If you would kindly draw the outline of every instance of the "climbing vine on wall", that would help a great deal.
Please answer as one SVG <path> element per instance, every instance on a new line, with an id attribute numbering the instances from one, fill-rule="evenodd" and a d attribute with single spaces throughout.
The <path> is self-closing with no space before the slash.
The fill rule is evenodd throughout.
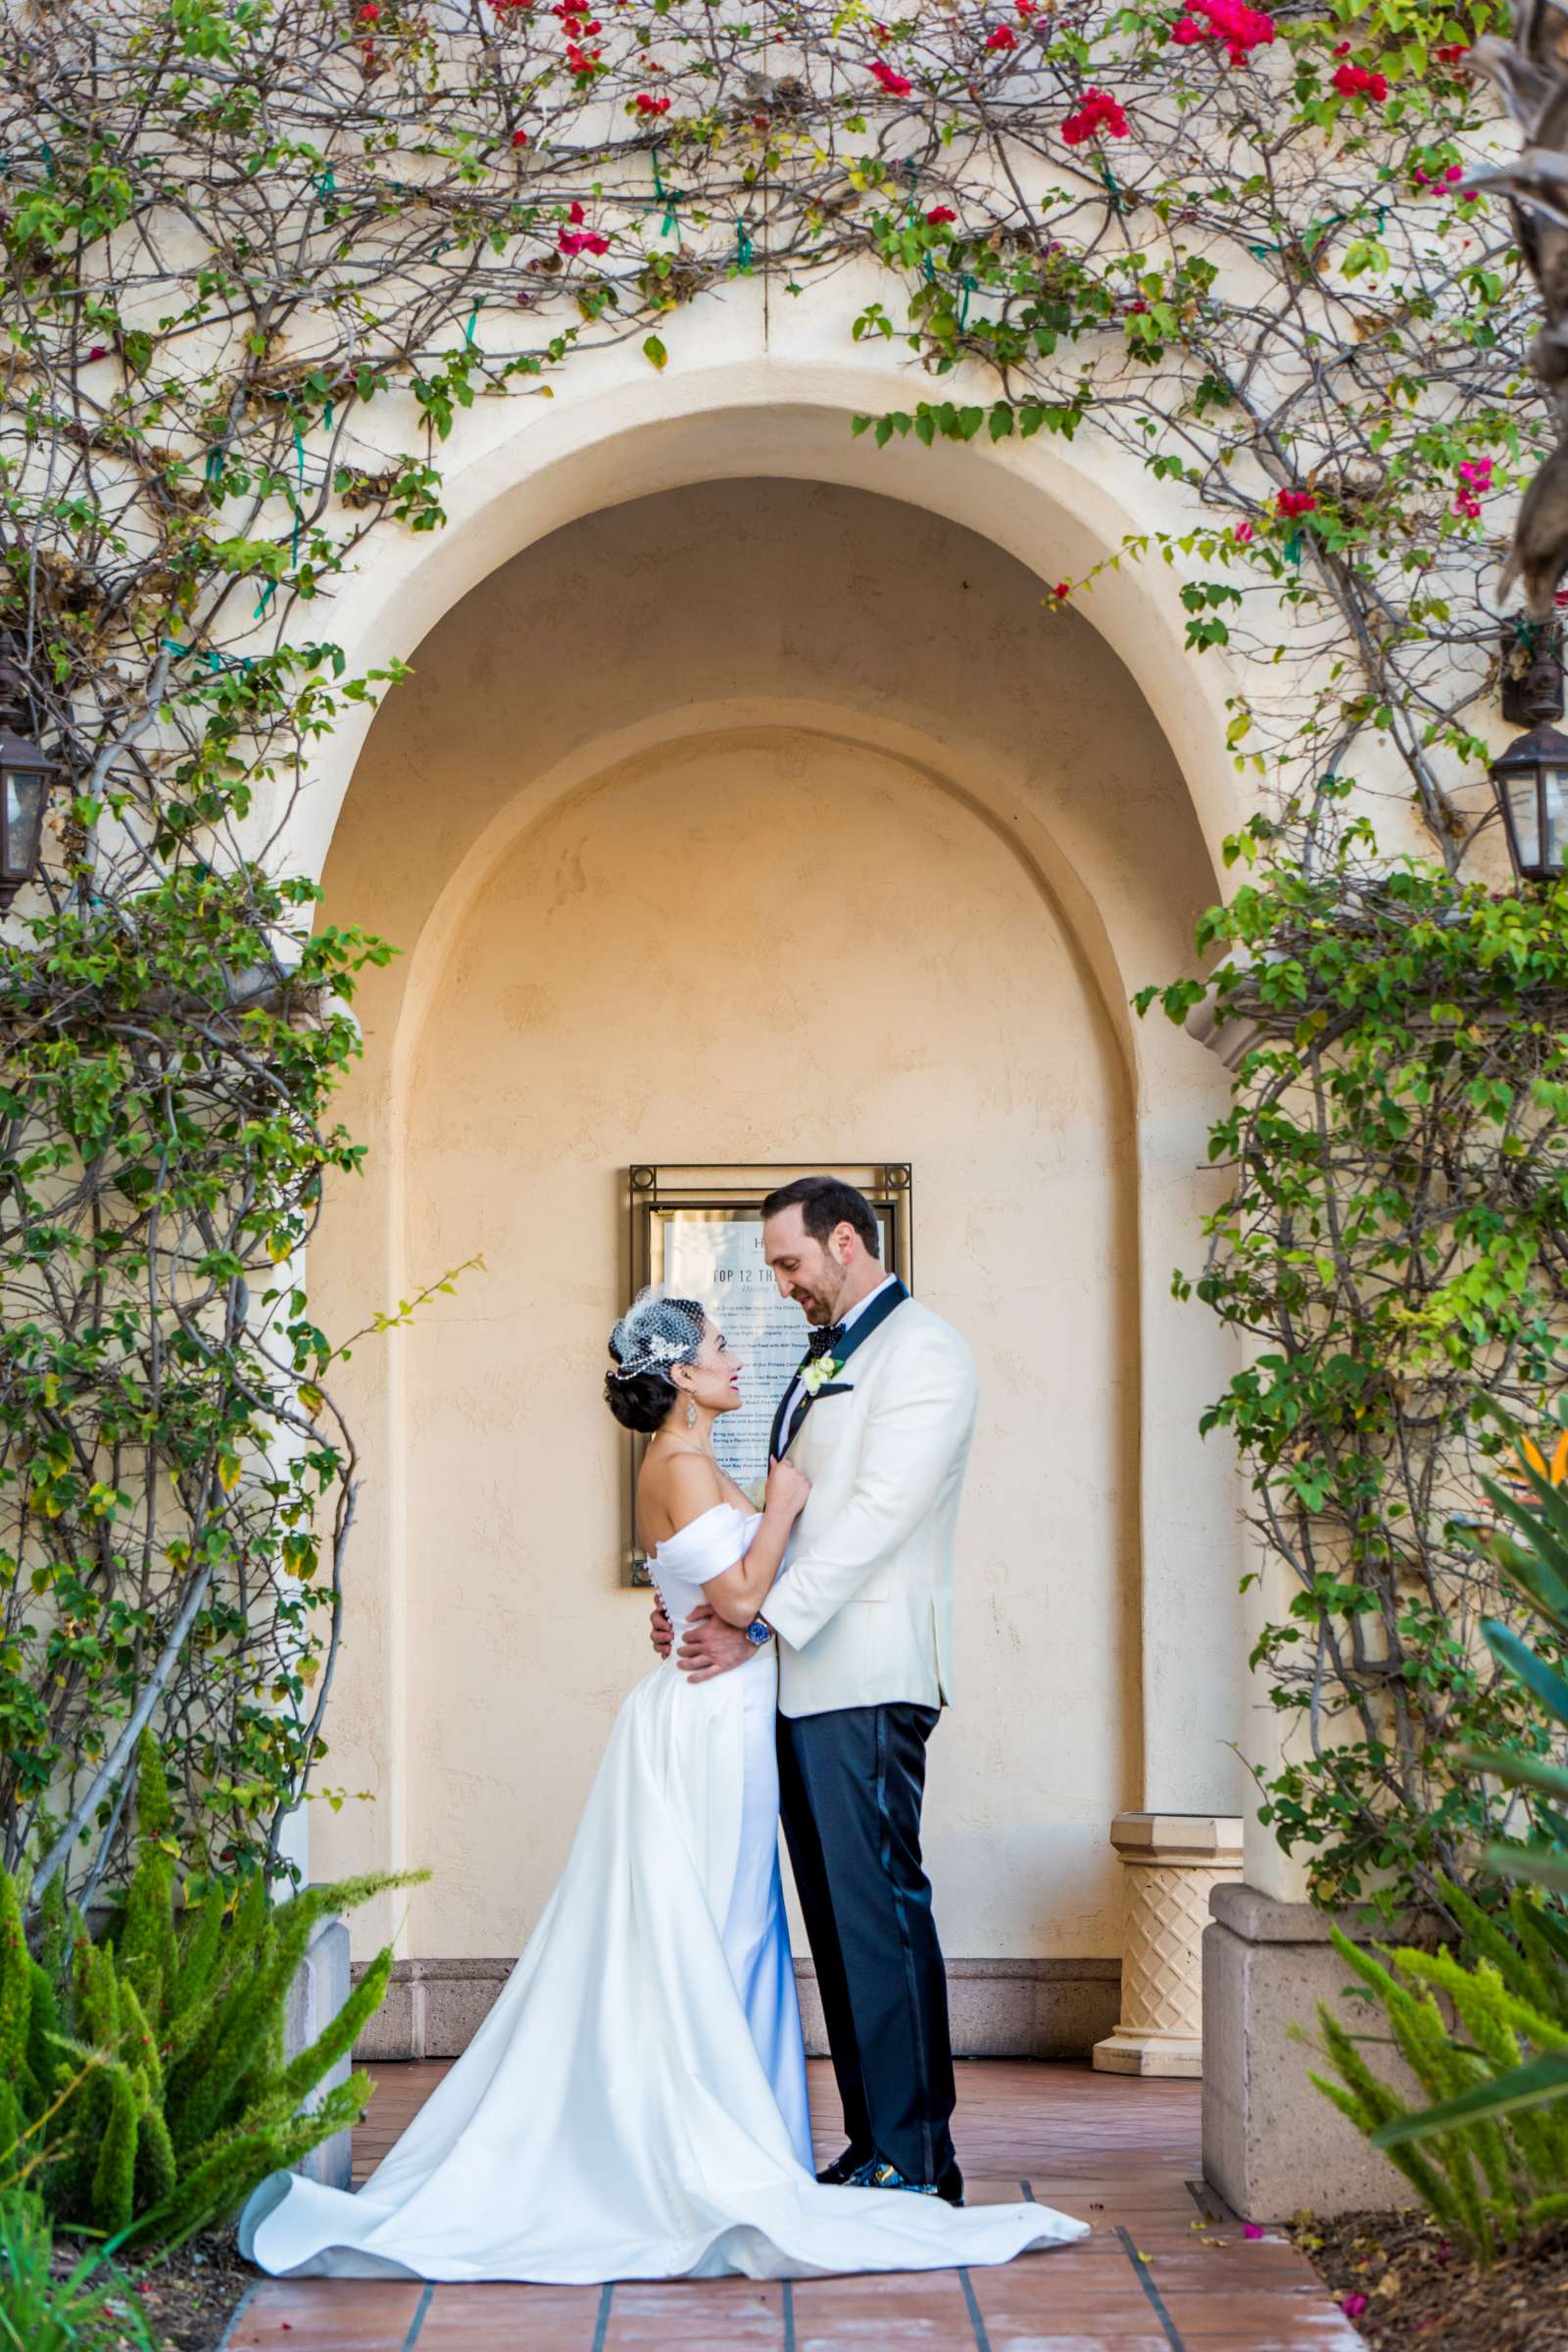
<path id="1" fill-rule="evenodd" d="M 866 6 L 694 0 L 49 0 L 0 22 L 0 229 L 6 259 L 0 476 L 0 648 L 22 676 L 29 723 L 62 767 L 45 862 L 1 950 L 0 1491 L 7 1846 L 85 1883 L 116 1866 L 136 1729 L 149 1717 L 173 1750 L 186 1830 L 212 1851 L 278 1857 L 278 1825 L 317 1766 L 336 1635 L 354 1459 L 325 1380 L 336 1350 L 290 1267 L 318 1213 L 322 1174 L 357 1157 L 329 1115 L 332 1085 L 357 1045 L 345 999 L 379 941 L 312 925 L 314 892 L 283 876 L 278 851 L 317 744 L 347 707 L 396 688 L 400 665 L 354 677 L 332 633 L 333 593 L 349 571 L 444 523 L 442 458 L 480 400 L 564 401 L 612 345 L 655 372 L 680 364 L 724 304 L 823 305 L 852 340 L 895 347 L 910 383 L 904 406 L 856 422 L 879 441 L 1074 439 L 1147 467 L 1164 522 L 1108 560 L 1164 564 L 1194 658 L 1230 662 L 1229 758 L 1254 778 L 1273 858 L 1338 876 L 1348 797 L 1413 808 L 1439 873 L 1456 874 L 1480 819 L 1476 711 L 1494 662 L 1486 591 L 1512 495 L 1548 436 L 1518 384 L 1526 312 L 1506 233 L 1460 182 L 1494 111 L 1466 60 L 1492 6 L 1356 0 L 1265 13 L 1233 0 L 1108 8 L 1074 0 L 945 0 L 885 22 Z M 1055 582 L 1044 610 L 1093 593 L 1094 578 Z"/>

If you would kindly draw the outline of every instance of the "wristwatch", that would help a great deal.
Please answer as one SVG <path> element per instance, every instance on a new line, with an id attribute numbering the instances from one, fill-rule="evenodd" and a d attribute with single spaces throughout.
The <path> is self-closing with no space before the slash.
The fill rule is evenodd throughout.
<path id="1" fill-rule="evenodd" d="M 772 1637 L 772 1630 L 760 1616 L 757 1616 L 744 1630 L 747 1640 L 755 1646 L 760 1647 L 767 1642 Z"/>

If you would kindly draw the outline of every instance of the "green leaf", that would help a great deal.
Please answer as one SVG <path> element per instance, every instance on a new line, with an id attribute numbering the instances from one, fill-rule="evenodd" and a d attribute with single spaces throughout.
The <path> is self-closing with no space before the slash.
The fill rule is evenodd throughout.
<path id="1" fill-rule="evenodd" d="M 642 347 L 644 354 L 657 370 L 662 370 L 667 363 L 667 350 L 657 334 L 650 334 L 644 341 Z"/>
<path id="2" fill-rule="evenodd" d="M 1370 2133 L 1371 2145 L 1385 2151 L 1485 2118 L 1494 2119 L 1562 2098 L 1568 2091 L 1568 2051 L 1550 2051 L 1496 2078 L 1428 2109 L 1396 2117 Z"/>

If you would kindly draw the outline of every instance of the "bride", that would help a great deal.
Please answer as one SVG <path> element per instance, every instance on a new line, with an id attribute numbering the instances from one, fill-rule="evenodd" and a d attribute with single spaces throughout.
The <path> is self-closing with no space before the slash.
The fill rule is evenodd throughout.
<path id="1" fill-rule="evenodd" d="M 738 2274 L 757 2278 L 990 2264 L 1086 2235 L 1088 2226 L 1035 2203 L 954 2209 L 937 2197 L 817 2183 L 812 2175 L 804 2056 L 777 1856 L 776 1656 L 770 1643 L 740 1671 L 692 1682 L 670 1661 L 655 1667 L 621 1705 L 562 1878 L 514 1972 L 476 2035 L 358 2195 L 280 2172 L 254 2191 L 239 2219 L 241 2252 L 273 2275 L 586 2282 Z M 741 1367 L 699 1302 L 647 1294 L 613 1329 L 605 1394 L 618 1422 L 651 1437 L 638 1486 L 638 1524 L 675 1638 L 703 1599 L 734 1625 L 749 1626 L 777 1575 L 809 1484 L 786 1462 L 772 1465 L 760 1513 L 717 1465 L 711 1440 L 716 1419 L 739 1406 Z"/>

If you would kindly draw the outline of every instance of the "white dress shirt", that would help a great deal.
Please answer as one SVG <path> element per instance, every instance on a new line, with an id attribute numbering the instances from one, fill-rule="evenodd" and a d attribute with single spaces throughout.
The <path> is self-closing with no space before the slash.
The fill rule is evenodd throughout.
<path id="1" fill-rule="evenodd" d="M 846 1335 L 854 1324 L 898 1278 L 890 1274 L 879 1284 L 838 1319 Z M 804 1385 L 797 1374 L 788 1393 L 781 1442 L 787 1444 L 790 1424 L 802 1396 L 805 1393 Z"/>

